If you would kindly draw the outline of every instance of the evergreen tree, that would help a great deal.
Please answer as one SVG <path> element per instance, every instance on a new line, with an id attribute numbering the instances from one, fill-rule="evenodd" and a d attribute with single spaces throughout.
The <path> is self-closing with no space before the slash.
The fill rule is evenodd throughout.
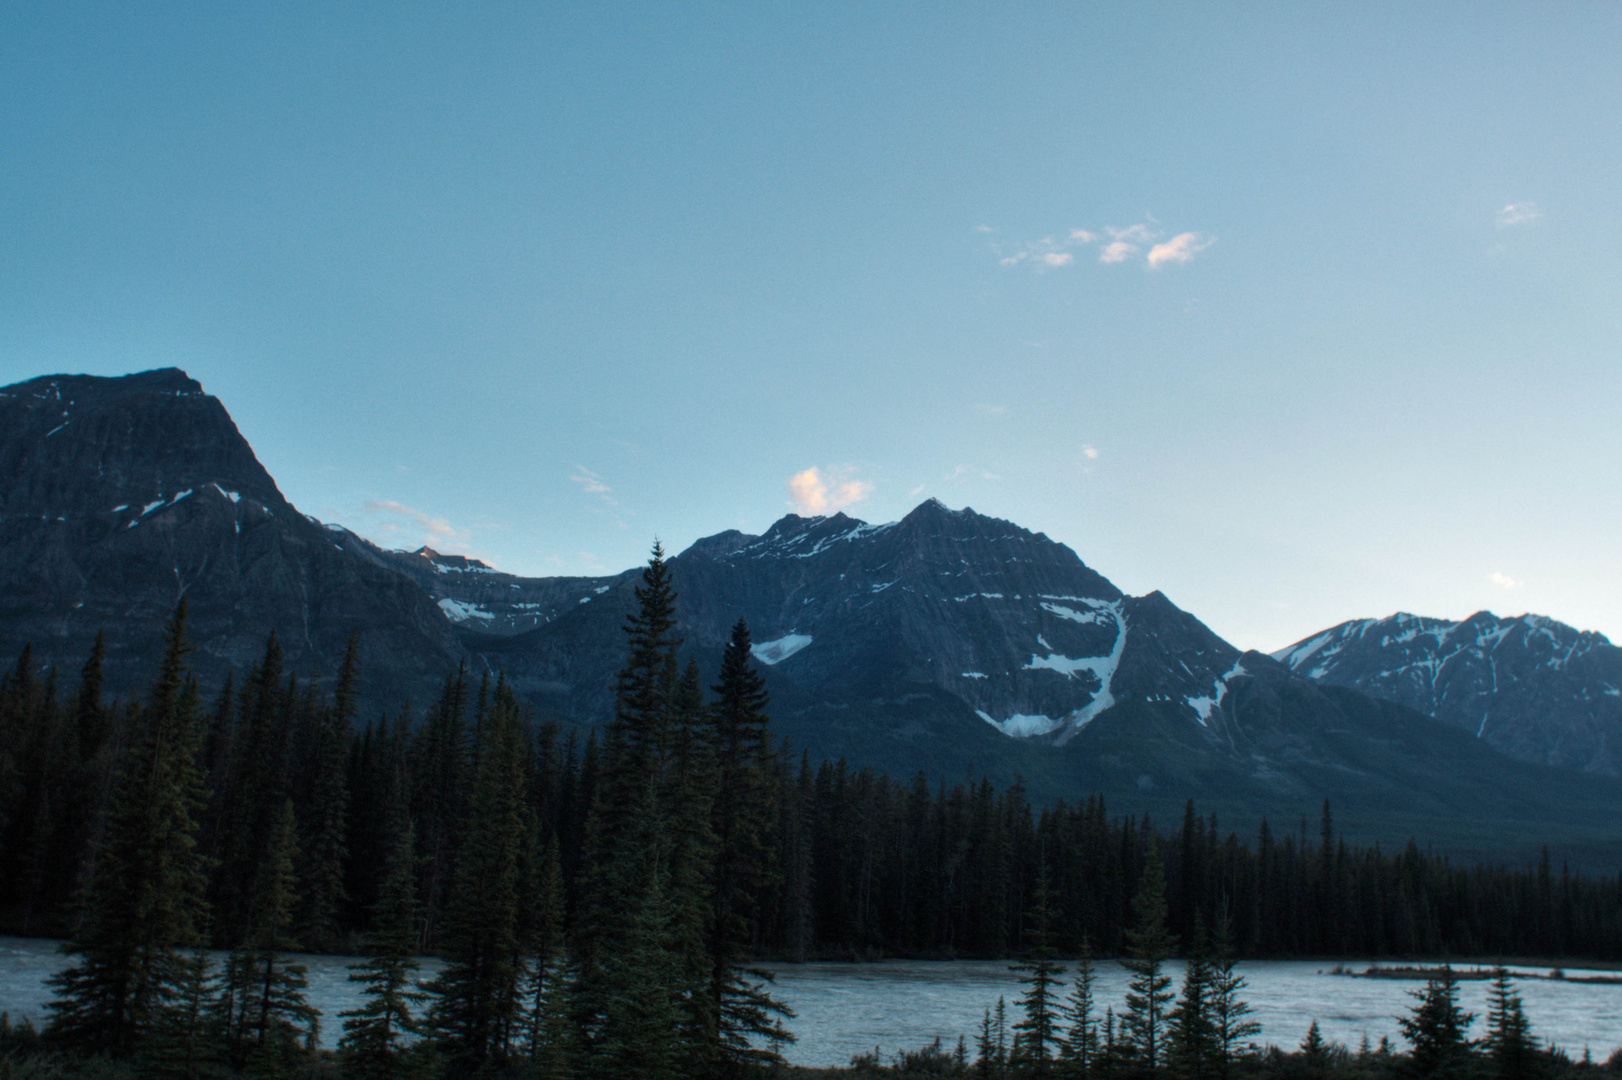
<path id="1" fill-rule="evenodd" d="M 1076 966 L 1071 992 L 1061 1008 L 1061 1014 L 1068 1025 L 1059 1049 L 1065 1065 L 1065 1074 L 1078 1080 L 1091 1074 L 1096 1067 L 1100 1050 L 1100 1042 L 1097 1022 L 1094 1017 L 1094 991 L 1095 973 L 1089 945 L 1084 939 L 1080 958 Z"/>
<path id="2" fill-rule="evenodd" d="M 1165 879 L 1159 851 L 1151 847 L 1133 904 L 1134 925 L 1126 934 L 1131 956 L 1122 962 L 1131 975 L 1120 1023 L 1123 1041 L 1130 1050 L 1136 1064 L 1152 1071 L 1165 1064 L 1167 1009 L 1174 997 L 1170 977 L 1162 970 L 1175 945 L 1166 927 Z"/>
<path id="3" fill-rule="evenodd" d="M 197 762 L 200 735 L 197 686 L 185 668 L 187 602 L 183 597 L 166 629 L 164 660 L 148 700 L 138 714 L 134 742 L 120 775 L 101 846 L 86 891 L 79 929 L 64 951 L 79 960 L 49 981 L 57 993 L 50 1030 L 55 1038 L 82 1049 L 129 1056 L 158 1021 L 166 1007 L 181 997 L 191 975 L 182 951 L 200 945 L 206 919 L 206 870 L 196 849 L 197 819 L 205 797 Z"/>
<path id="4" fill-rule="evenodd" d="M 1168 1017 L 1169 1037 L 1168 1061 L 1177 1075 L 1188 1080 L 1205 1080 L 1213 1074 L 1218 1055 L 1216 1033 L 1211 1007 L 1214 971 L 1205 947 L 1205 935 L 1202 921 L 1196 913 L 1193 925 L 1193 946 L 1187 962 L 1179 1000 Z"/>
<path id="5" fill-rule="evenodd" d="M 977 1042 L 978 1053 L 975 1065 L 975 1076 L 987 1080 L 1000 1080 L 1008 1075 L 1009 1054 L 1005 999 L 1000 995 L 995 1010 L 986 1010 Z"/>
<path id="6" fill-rule="evenodd" d="M 304 817 L 304 865 L 301 879 L 303 886 L 302 939 L 306 946 L 318 951 L 336 951 L 342 944 L 338 917 L 347 898 L 344 887 L 348 800 L 346 765 L 355 711 L 358 672 L 358 633 L 351 633 L 340 668 L 332 706 L 321 714 L 315 750 L 314 773 L 308 809 Z"/>
<path id="7" fill-rule="evenodd" d="M 1310 1023 L 1309 1028 L 1300 1046 L 1301 1062 L 1312 1076 L 1320 1075 L 1330 1062 L 1330 1046 L 1322 1039 L 1317 1019 L 1315 1017 Z"/>
<path id="8" fill-rule="evenodd" d="M 216 1010 L 232 1066 L 258 1076 L 284 1075 L 307 1050 L 312 1050 L 319 1031 L 319 1012 L 305 1001 L 306 967 L 288 961 L 284 954 L 300 946 L 289 935 L 296 909 L 297 824 L 291 800 L 287 798 L 275 820 L 264 857 L 252 883 L 247 939 L 229 957 Z"/>
<path id="9" fill-rule="evenodd" d="M 1411 1045 L 1413 1067 L 1422 1076 L 1431 1076 L 1459 1065 L 1468 1058 L 1471 1045 L 1465 1035 L 1475 1016 L 1464 1011 L 1458 1005 L 1458 984 L 1449 964 L 1444 967 L 1428 980 L 1423 990 L 1410 992 L 1417 1002 L 1408 1017 L 1399 1018 L 1399 1026 Z"/>
<path id="10" fill-rule="evenodd" d="M 181 958 L 175 994 L 165 1005 L 150 1036 L 137 1052 L 137 1061 L 141 1075 L 171 1080 L 199 1080 L 224 1072 L 212 1009 L 217 988 L 207 953 L 198 949 Z"/>
<path id="11" fill-rule="evenodd" d="M 1523 1010 L 1520 997 L 1514 990 L 1510 974 L 1503 966 L 1494 968 L 1493 980 L 1488 999 L 1487 1030 L 1482 1046 L 1491 1061 L 1500 1080 L 1524 1080 L 1532 1074 L 1537 1044 Z"/>
<path id="12" fill-rule="evenodd" d="M 691 895 L 671 895 L 671 834 L 668 817 L 672 730 L 677 682 L 674 592 L 662 547 L 656 544 L 637 594 L 637 609 L 626 620 L 629 657 L 616 682 L 616 713 L 609 725 L 600 763 L 590 766 L 597 793 L 588 822 L 581 899 L 576 934 L 580 971 L 575 1002 L 591 1073 L 606 1077 L 653 1080 L 672 1075 L 678 1060 L 694 1058 L 691 1000 L 682 1000 L 682 923 Z"/>
<path id="13" fill-rule="evenodd" d="M 1051 892 L 1044 867 L 1038 878 L 1035 894 L 1034 926 L 1030 936 L 1034 946 L 1032 959 L 1010 968 L 1023 974 L 1020 983 L 1028 988 L 1017 1001 L 1025 1016 L 1014 1024 L 1013 1062 L 1023 1075 L 1044 1076 L 1052 1074 L 1054 1059 L 1063 1040 L 1058 1025 L 1059 1008 L 1058 989 L 1065 985 L 1057 979 L 1066 969 L 1054 961 L 1049 942 L 1049 922 L 1051 914 Z"/>
<path id="14" fill-rule="evenodd" d="M 420 1072 L 420 1054 L 408 1049 L 404 1040 L 424 1034 L 414 1012 L 429 996 L 419 988 L 416 976 L 419 968 L 415 953 L 423 913 L 416 897 L 415 836 L 408 825 L 395 842 L 373 912 L 373 932 L 366 937 L 367 959 L 350 967 L 350 981 L 362 985 L 365 1004 L 342 1013 L 344 1034 L 338 1046 L 345 1076 L 358 1080 L 403 1080 Z"/>
<path id="15" fill-rule="evenodd" d="M 528 890 L 531 908 L 527 925 L 531 962 L 527 975 L 526 997 L 528 1030 L 527 1049 L 535 1075 L 542 1080 L 565 1080 L 572 1075 L 574 1051 L 569 992 L 570 975 L 563 930 L 565 900 L 558 844 L 554 836 L 549 836 L 541 852 L 529 862 L 534 879 Z"/>
<path id="16" fill-rule="evenodd" d="M 780 883 L 773 834 L 776 817 L 776 770 L 768 727 L 768 697 L 764 682 L 752 662 L 751 636 L 746 622 L 739 618 L 724 654 L 712 709 L 717 780 L 713 803 L 714 847 L 709 989 L 717 1008 L 718 1052 L 730 1075 L 749 1066 L 780 1062 L 775 1047 L 794 1039 L 781 1022 L 794 1014 L 766 989 L 772 974 L 745 964 L 753 946 L 751 926 L 769 892 Z"/>
<path id="17" fill-rule="evenodd" d="M 1226 1080 L 1234 1074 L 1241 1048 L 1248 1041 L 1261 1033 L 1260 1024 L 1248 1018 L 1252 1011 L 1251 1007 L 1240 995 L 1247 982 L 1237 971 L 1237 963 L 1232 946 L 1231 923 L 1225 915 L 1218 923 L 1213 959 L 1210 964 L 1207 1015 L 1209 1019 L 1214 1075 L 1221 1080 Z"/>
<path id="18" fill-rule="evenodd" d="M 521 1024 L 521 944 L 519 940 L 521 860 L 525 845 L 526 747 L 519 706 L 503 680 L 481 730 L 483 742 L 471 803 L 467 838 L 456 866 L 454 887 L 449 894 L 442 933 L 446 966 L 430 988 L 436 998 L 429 1017 L 441 1047 L 459 1071 L 476 1071 L 498 1066 L 508 1059 Z"/>

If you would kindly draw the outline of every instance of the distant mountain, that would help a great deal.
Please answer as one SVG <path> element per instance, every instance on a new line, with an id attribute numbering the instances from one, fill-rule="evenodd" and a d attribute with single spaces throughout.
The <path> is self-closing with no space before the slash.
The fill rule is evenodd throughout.
<path id="1" fill-rule="evenodd" d="M 429 697 L 464 654 L 443 614 L 409 577 L 339 547 L 336 534 L 293 509 L 263 468 L 219 401 L 179 370 L 165 369 L 123 377 L 51 376 L 0 388 L 0 655 L 15 657 L 26 642 L 70 679 L 88 654 L 98 629 L 108 632 L 108 690 L 117 693 L 139 692 L 150 681 L 159 652 L 161 628 L 183 592 L 190 597 L 194 666 L 211 686 L 229 670 L 242 671 L 263 652 L 268 633 L 275 628 L 286 652 L 288 669 L 304 676 L 330 676 L 350 630 L 362 631 L 364 679 L 379 695 Z"/>
<path id="2" fill-rule="evenodd" d="M 872 525 L 841 515 L 825 518 L 785 517 L 760 537 L 730 531 L 698 541 L 670 561 L 686 648 L 712 673 L 734 620 L 747 618 L 773 698 L 774 727 L 817 759 L 841 757 L 903 777 L 920 769 L 949 779 L 1023 780 L 1037 802 L 1101 790 L 1116 809 L 1175 816 L 1188 796 L 1239 824 L 1267 815 L 1286 826 L 1330 797 L 1347 825 L 1363 836 L 1399 841 L 1417 832 L 1457 851 L 1526 851 L 1556 835 L 1574 851 L 1614 851 L 1621 837 L 1612 822 L 1622 791 L 1614 781 L 1563 774 L 1513 761 L 1468 735 L 1396 705 L 1310 681 L 1263 653 L 1241 653 L 1161 594 L 1127 597 L 1062 545 L 1005 521 L 929 501 L 895 524 Z M 460 633 L 477 664 L 506 674 L 526 696 L 557 715 L 600 720 L 612 711 L 612 679 L 623 658 L 623 618 L 633 608 L 637 571 L 608 578 L 575 580 L 539 627 L 503 636 L 488 632 L 499 620 L 464 617 Z M 446 598 L 474 602 L 457 588 L 482 579 L 444 573 L 434 579 Z"/>
<path id="3" fill-rule="evenodd" d="M 1465 730 L 1520 760 L 1616 776 L 1622 773 L 1622 652 L 1602 634 L 1578 630 L 1548 618 L 1530 614 L 1504 619 L 1482 610 L 1459 623 L 1401 613 L 1386 618 L 1348 621 L 1272 654 L 1290 668 L 1324 684 L 1347 687 L 1409 707 Z"/>
<path id="4" fill-rule="evenodd" d="M 1101 791 L 1113 811 L 1178 816 L 1186 799 L 1244 829 L 1265 815 L 1286 831 L 1330 797 L 1349 836 L 1397 842 L 1418 834 L 1455 853 L 1524 854 L 1547 842 L 1586 866 L 1622 861 L 1622 785 L 1599 769 L 1600 750 L 1536 760 L 1589 769 L 1588 775 L 1510 759 L 1496 750 L 1494 705 L 1485 732 L 1337 685 L 1328 643 L 1277 659 L 1236 649 L 1159 592 L 1128 597 L 1062 544 L 1008 522 L 930 500 L 892 524 L 787 515 L 760 536 L 728 531 L 698 541 L 671 559 L 684 649 L 712 679 L 735 620 L 746 617 L 772 697 L 773 728 L 816 759 L 839 758 L 904 779 L 922 770 L 936 780 L 1022 782 L 1037 805 Z M 0 389 L 0 656 L 15 656 L 26 642 L 70 679 L 102 627 L 110 643 L 109 690 L 138 693 L 152 677 L 161 625 L 182 593 L 191 597 L 196 666 L 210 691 L 229 670 L 244 671 L 275 629 L 300 677 L 330 678 L 349 632 L 360 631 L 368 708 L 428 703 L 459 662 L 507 678 L 538 713 L 585 727 L 609 718 L 640 568 L 598 578 L 522 578 L 458 554 L 386 551 L 346 530 L 307 519 L 284 499 L 219 402 L 179 370 L 108 379 L 58 375 Z M 1544 686 L 1541 665 L 1584 676 L 1591 700 L 1609 708 L 1615 650 L 1594 636 L 1567 643 L 1563 628 L 1526 623 L 1527 666 L 1512 669 L 1516 686 Z M 1500 687 L 1512 670 L 1498 659 Z"/>

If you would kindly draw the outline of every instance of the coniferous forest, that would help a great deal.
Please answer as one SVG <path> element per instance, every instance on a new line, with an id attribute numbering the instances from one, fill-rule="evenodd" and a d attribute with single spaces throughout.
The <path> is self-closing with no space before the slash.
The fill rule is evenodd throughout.
<path id="1" fill-rule="evenodd" d="M 1320 819 L 1242 839 L 1190 805 L 1179 823 L 1111 817 L 1100 798 L 1036 808 L 1020 789 L 896 779 L 809 757 L 774 741 L 747 626 L 740 621 L 715 673 L 679 659 L 675 594 L 657 546 L 629 620 L 613 720 L 589 733 L 530 715 L 501 676 L 457 674 L 425 713 L 360 716 L 354 639 L 329 695 L 285 671 L 275 636 L 247 672 L 207 691 L 188 673 L 185 601 L 164 629 L 164 661 L 142 701 L 105 701 L 100 642 L 72 685 L 23 656 L 0 681 L 0 932 L 65 939 L 50 1021 L 41 1035 L 4 1027 L 0 1042 L 123 1061 L 149 1076 L 294 1075 L 323 1066 L 361 1077 L 494 1074 L 646 1078 L 732 1076 L 779 1068 L 794 1025 L 763 965 L 816 958 L 1017 958 L 1028 993 L 987 1013 L 975 1043 L 853 1063 L 853 1070 L 923 1075 L 1226 1076 L 1236 1070 L 1432 1074 L 1469 1065 L 1521 1077 L 1539 1064 L 1510 982 L 1501 978 L 1482 1052 L 1468 1050 L 1451 975 L 1437 976 L 1416 999 L 1408 1056 L 1304 1044 L 1297 1055 L 1257 1057 L 1235 957 L 1450 955 L 1622 958 L 1622 879 L 1585 877 L 1551 867 L 1456 866 L 1411 842 L 1396 853 L 1346 843 L 1325 803 Z M 297 951 L 353 953 L 365 1006 L 322 1018 L 308 1003 Z M 1091 999 L 1090 956 L 1126 957 L 1134 981 L 1123 1014 L 1098 1016 Z M 1192 957 L 1180 992 L 1161 966 L 1173 955 Z M 335 1058 L 314 1053 L 320 1024 L 339 1046 Z M 445 963 L 430 981 L 417 968 L 424 953 Z"/>

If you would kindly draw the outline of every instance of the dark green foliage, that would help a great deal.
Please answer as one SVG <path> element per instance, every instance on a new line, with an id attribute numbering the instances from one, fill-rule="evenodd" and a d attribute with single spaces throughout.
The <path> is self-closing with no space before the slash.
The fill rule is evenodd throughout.
<path id="1" fill-rule="evenodd" d="M 314 710 L 319 722 L 313 755 L 313 778 L 308 804 L 302 818 L 303 844 L 301 937 L 306 947 L 319 951 L 336 951 L 344 943 L 339 921 L 347 898 L 344 889 L 347 831 L 348 795 L 345 772 L 355 711 L 356 680 L 359 674 L 357 634 L 350 635 L 330 708 Z"/>
<path id="2" fill-rule="evenodd" d="M 776 1046 L 794 1039 L 781 1022 L 794 1014 L 765 989 L 771 975 L 746 963 L 760 948 L 752 934 L 754 922 L 773 889 L 781 885 L 773 836 L 777 818 L 776 767 L 768 733 L 767 692 L 751 658 L 751 636 L 746 623 L 740 618 L 724 653 L 712 707 L 715 769 L 713 812 L 714 855 L 711 873 L 713 908 L 710 919 L 709 993 L 716 1009 L 717 1049 L 728 1073 L 779 1061 Z"/>
<path id="3" fill-rule="evenodd" d="M 1523 1080 L 1532 1074 L 1537 1045 L 1508 971 L 1501 966 L 1494 970 L 1492 987 L 1489 993 L 1486 1036 L 1482 1041 L 1482 1048 L 1492 1062 L 1496 1076 L 1503 1080 Z"/>
<path id="4" fill-rule="evenodd" d="M 1184 1080 L 1207 1080 L 1217 1074 L 1219 1057 L 1218 1026 L 1213 1015 L 1213 994 L 1217 973 L 1206 950 L 1203 923 L 1196 919 L 1192 933 L 1194 945 L 1187 960 L 1182 986 L 1175 1006 L 1168 1016 L 1168 1062 L 1173 1072 Z"/>
<path id="5" fill-rule="evenodd" d="M 415 893 L 415 838 L 409 826 L 394 842 L 373 914 L 374 929 L 364 940 L 368 959 L 350 967 L 350 980 L 363 986 L 364 1005 L 342 1014 L 344 1034 L 338 1046 L 345 1076 L 360 1080 L 405 1080 L 420 1073 L 420 1056 L 406 1050 L 406 1040 L 424 1033 L 416 1012 L 429 996 L 418 987 L 416 949 L 422 915 Z"/>
<path id="6" fill-rule="evenodd" d="M 79 930 L 64 950 L 77 961 L 51 981 L 58 996 L 52 1007 L 51 1035 L 63 1043 L 122 1056 L 132 1054 L 180 993 L 189 976 L 183 951 L 200 945 L 207 913 L 204 897 L 205 867 L 196 849 L 197 817 L 205 798 L 196 760 L 201 736 L 196 682 L 185 671 L 186 602 L 183 598 L 167 628 L 164 661 L 158 678 L 135 723 L 131 752 L 121 774 L 87 886 Z"/>
<path id="7" fill-rule="evenodd" d="M 284 954 L 299 947 L 290 935 L 297 902 L 294 868 L 297 858 L 297 826 L 291 800 L 285 800 L 271 828 L 266 850 L 253 879 L 244 943 L 229 955 L 216 1011 L 230 1065 L 257 1075 L 275 1076 L 286 1072 L 313 1047 L 320 1015 L 303 998 L 307 983 L 304 966 L 289 961 Z"/>
<path id="8" fill-rule="evenodd" d="M 1051 909 L 1051 892 L 1044 873 L 1037 882 L 1032 916 L 1034 923 L 1032 935 L 1033 956 L 1010 969 L 1022 973 L 1021 984 L 1027 988 L 1016 1001 L 1023 1015 L 1014 1025 L 1012 1060 L 1022 1075 L 1049 1077 L 1064 1040 L 1061 1032 L 1059 992 L 1065 984 L 1058 980 L 1066 969 L 1054 960 L 1054 954 L 1049 944 L 1049 924 Z"/>
<path id="9" fill-rule="evenodd" d="M 1164 973 L 1163 966 L 1176 946 L 1166 927 L 1165 883 L 1160 861 L 1152 852 L 1133 902 L 1133 927 L 1126 934 L 1131 953 L 1122 963 L 1131 974 L 1124 1010 L 1120 1019 L 1123 1047 L 1137 1066 L 1153 1070 L 1163 1065 L 1168 1051 L 1167 1034 L 1168 1007 L 1173 999 L 1170 976 Z"/>
<path id="10" fill-rule="evenodd" d="M 1064 1032 L 1060 1047 L 1060 1056 L 1065 1067 L 1064 1075 L 1075 1077 L 1086 1076 L 1094 1069 L 1098 1061 L 1101 1047 L 1095 1010 L 1094 991 L 1095 972 L 1090 951 L 1084 947 L 1082 954 L 1075 966 L 1070 993 L 1059 1010 L 1064 1023 Z"/>
<path id="11" fill-rule="evenodd" d="M 1466 1034 L 1474 1019 L 1474 1015 L 1463 1011 L 1458 1004 L 1458 984 L 1450 966 L 1444 965 L 1440 972 L 1428 979 L 1424 989 L 1411 992 L 1417 1002 L 1409 1016 L 1399 1019 L 1399 1025 L 1412 1048 L 1411 1055 L 1414 1067 L 1421 1076 L 1429 1076 L 1461 1067 L 1472 1050 Z"/>
<path id="12" fill-rule="evenodd" d="M 213 1009 L 217 986 L 210 972 L 210 961 L 206 952 L 197 949 L 181 959 L 174 994 L 161 1012 L 152 1032 L 137 1052 L 136 1059 L 142 1076 L 159 1077 L 175 1080 L 193 1080 L 220 1075 L 224 1072 Z"/>
<path id="13" fill-rule="evenodd" d="M 481 725 L 478 761 L 465 846 L 458 859 L 441 930 L 442 953 L 448 964 L 430 988 L 436 996 L 429 1020 L 444 1053 L 459 1071 L 480 1071 L 506 1062 L 519 1036 L 522 1009 L 520 919 L 521 860 L 525 849 L 526 746 L 519 709 L 509 687 L 502 683 Z"/>
<path id="14" fill-rule="evenodd" d="M 1212 958 L 1208 965 L 1209 986 L 1206 1004 L 1212 1055 L 1212 1074 L 1222 1080 L 1226 1080 L 1235 1073 L 1239 1057 L 1248 1040 L 1256 1038 L 1261 1032 L 1260 1024 L 1248 1018 L 1252 1011 L 1250 1005 L 1240 996 L 1247 982 L 1238 972 L 1232 947 L 1229 921 L 1224 917 L 1219 923 Z"/>

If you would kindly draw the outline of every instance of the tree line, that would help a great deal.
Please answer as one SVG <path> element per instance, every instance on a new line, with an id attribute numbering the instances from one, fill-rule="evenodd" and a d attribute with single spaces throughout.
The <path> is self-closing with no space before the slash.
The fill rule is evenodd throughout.
<path id="1" fill-rule="evenodd" d="M 1194 950 L 1208 927 L 1222 927 L 1224 955 L 1484 953 L 1615 958 L 1622 950 L 1622 881 L 1535 868 L 1458 867 L 1411 844 L 1392 856 L 1338 837 L 1326 803 L 1317 837 L 1261 829 L 1253 847 L 1188 807 L 1179 828 L 1163 835 L 1149 819 L 1110 818 L 1100 797 L 1033 809 L 1020 785 L 933 785 L 921 774 L 907 783 L 774 746 L 747 628 L 740 620 L 708 694 L 696 662 L 681 663 L 670 574 L 657 547 L 636 597 L 612 721 L 588 734 L 528 715 L 504 680 L 455 674 L 431 709 L 358 721 L 356 644 L 352 640 L 330 696 L 285 671 L 274 635 L 257 663 L 206 700 L 186 666 L 185 603 L 167 626 L 164 664 L 144 701 L 104 700 L 99 639 L 71 697 L 25 653 L 0 682 L 0 928 L 67 937 L 71 964 L 59 978 L 51 1031 L 63 1043 L 122 1056 L 250 1070 L 308 1055 L 321 1019 L 307 1004 L 295 950 L 366 953 L 355 973 L 368 1004 L 342 1019 L 344 1055 L 360 1075 L 389 1075 L 432 1059 L 472 1073 L 524 1060 L 546 1075 L 721 1076 L 772 1062 L 792 1035 L 759 961 L 821 957 L 1137 955 L 1141 897 L 1160 896 L 1167 939 Z M 447 965 L 424 989 L 414 971 L 425 952 Z M 216 971 L 203 947 L 227 954 Z"/>

